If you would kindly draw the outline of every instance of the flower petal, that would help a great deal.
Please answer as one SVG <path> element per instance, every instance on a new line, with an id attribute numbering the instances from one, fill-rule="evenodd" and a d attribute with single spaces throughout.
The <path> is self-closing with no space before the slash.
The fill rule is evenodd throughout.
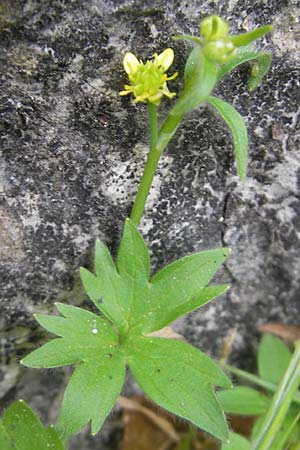
<path id="1" fill-rule="evenodd" d="M 132 75 L 136 73 L 137 70 L 140 65 L 140 63 L 134 54 L 130 52 L 127 52 L 124 57 L 123 61 L 123 65 L 125 70 L 128 75 Z"/>
<path id="2" fill-rule="evenodd" d="M 157 65 L 162 67 L 164 70 L 165 72 L 170 67 L 173 61 L 174 57 L 174 53 L 172 49 L 170 48 L 165 49 L 160 55 L 157 56 Z"/>

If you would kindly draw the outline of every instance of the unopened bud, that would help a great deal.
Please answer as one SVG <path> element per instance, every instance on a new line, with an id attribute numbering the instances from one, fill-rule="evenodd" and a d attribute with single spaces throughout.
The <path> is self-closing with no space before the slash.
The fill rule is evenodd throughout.
<path id="1" fill-rule="evenodd" d="M 209 16 L 204 19 L 203 20 L 200 25 L 200 32 L 203 37 L 206 41 L 216 40 L 220 39 L 224 37 L 228 34 L 229 28 L 228 24 L 225 20 L 218 16 L 212 15 L 214 16 Z"/>
<path id="2" fill-rule="evenodd" d="M 208 42 L 204 47 L 204 51 L 207 57 L 211 60 L 220 64 L 224 63 L 231 59 L 234 55 L 236 50 L 235 46 L 229 38 L 222 39 Z"/>

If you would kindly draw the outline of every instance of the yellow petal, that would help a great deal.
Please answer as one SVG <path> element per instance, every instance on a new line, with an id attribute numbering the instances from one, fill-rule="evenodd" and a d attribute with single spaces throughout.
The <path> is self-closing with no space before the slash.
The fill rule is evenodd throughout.
<path id="1" fill-rule="evenodd" d="M 173 61 L 174 57 L 174 53 L 172 49 L 170 48 L 168 48 L 162 52 L 157 58 L 157 64 L 162 67 L 166 72 L 171 65 Z"/>
<path id="2" fill-rule="evenodd" d="M 132 74 L 136 73 L 137 70 L 140 64 L 140 63 L 134 54 L 130 52 L 129 52 L 125 54 L 123 61 L 123 65 L 125 70 L 128 75 L 132 75 Z"/>
<path id="3" fill-rule="evenodd" d="M 128 90 L 126 91 L 119 91 L 119 95 L 122 96 L 123 96 L 127 95 L 131 93 L 132 92 Z"/>

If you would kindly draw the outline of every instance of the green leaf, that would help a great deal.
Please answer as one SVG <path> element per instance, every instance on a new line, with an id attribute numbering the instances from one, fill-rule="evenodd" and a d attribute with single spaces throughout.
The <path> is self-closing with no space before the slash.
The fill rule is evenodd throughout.
<path id="1" fill-rule="evenodd" d="M 226 248 L 219 248 L 221 249 L 210 250 L 197 253 L 184 257 L 168 265 L 159 272 L 152 278 L 147 293 L 145 291 L 144 302 L 147 307 L 144 314 L 136 322 L 132 329 L 147 333 L 160 329 L 180 316 L 197 308 L 205 304 L 216 296 L 226 291 L 229 286 L 210 286 L 204 289 L 219 267 L 230 254 L 230 249 Z"/>
<path id="2" fill-rule="evenodd" d="M 262 448 L 266 450 L 273 450 L 273 443 L 282 428 L 282 424 L 287 420 L 289 409 L 300 382 L 300 340 L 295 343 L 295 349 L 288 366 L 279 384 L 263 422 L 253 443 L 253 450 L 257 450 Z M 277 348 L 277 344 L 274 340 L 275 346 L 272 345 L 268 348 L 272 351 Z"/>
<path id="3" fill-rule="evenodd" d="M 20 362 L 25 366 L 37 368 L 52 368 L 72 364 L 87 359 L 93 359 L 98 353 L 100 348 L 104 353 L 109 351 L 110 348 L 118 345 L 118 336 L 109 323 L 95 314 L 80 308 L 58 303 L 56 305 L 60 312 L 64 314 L 66 318 L 58 316 L 50 316 L 42 314 L 36 314 L 36 319 L 41 325 L 49 331 L 61 337 L 62 338 L 52 340 L 28 355 Z"/>
<path id="4" fill-rule="evenodd" d="M 129 366 L 138 383 L 149 397 L 165 409 L 184 418 L 220 439 L 225 440 L 229 437 L 225 418 L 211 385 L 229 387 L 231 383 L 225 375 L 212 360 L 202 353 L 188 344 L 178 341 L 161 338 L 139 338 L 127 343 L 126 352 Z"/>
<path id="5" fill-rule="evenodd" d="M 162 307 L 158 304 L 156 309 L 149 313 L 148 314 L 148 321 L 147 326 L 143 325 L 143 331 L 144 333 L 161 329 L 175 320 L 180 317 L 201 307 L 205 305 L 215 298 L 221 295 L 227 291 L 229 287 L 228 285 L 214 285 L 203 288 L 198 295 L 192 296 L 190 300 L 176 306 L 175 302 Z"/>
<path id="6" fill-rule="evenodd" d="M 92 421 L 92 432 L 97 432 L 120 392 L 124 380 L 125 366 L 125 358 L 124 353 L 130 342 L 134 349 L 143 341 L 142 334 L 159 329 L 181 315 L 206 303 L 226 290 L 228 286 L 206 286 L 216 271 L 229 254 L 229 249 L 219 249 L 198 253 L 176 261 L 163 269 L 149 282 L 150 264 L 148 250 L 141 236 L 132 222 L 127 219 L 117 259 L 117 270 L 107 248 L 98 241 L 96 246 L 95 275 L 85 269 L 81 269 L 83 282 L 89 296 L 106 317 L 101 317 L 83 309 L 58 303 L 57 307 L 62 316 L 36 315 L 37 320 L 44 328 L 59 337 L 52 340 L 25 357 L 22 363 L 30 367 L 49 368 L 72 364 L 79 364 L 70 380 L 65 393 L 59 424 L 62 435 L 66 437 L 78 431 L 88 422 Z M 203 415 L 204 427 L 211 427 L 211 433 L 221 424 L 220 437 L 226 428 L 220 407 L 211 388 L 210 383 L 228 386 L 228 379 L 207 357 L 191 347 L 181 343 L 173 343 L 171 349 L 189 352 L 187 356 L 182 356 L 182 364 L 173 359 L 174 371 L 177 365 L 180 373 L 189 369 L 191 355 L 195 360 L 194 378 L 201 374 L 200 381 L 195 380 L 194 387 L 199 387 L 199 396 L 212 403 L 210 411 L 207 405 Z M 210 412 L 219 414 L 216 420 L 216 425 L 212 425 L 208 416 Z M 169 351 L 169 342 L 160 341 L 160 350 Z M 188 417 L 186 405 L 182 410 L 185 417 Z M 168 362 L 168 358 L 161 353 L 159 357 Z M 173 410 L 180 415 L 181 410 Z M 154 349 L 154 358 L 158 357 Z M 137 361 L 133 357 L 133 365 Z M 170 405 L 172 411 L 172 399 Z"/>
<path id="7" fill-rule="evenodd" d="M 118 272 L 125 281 L 127 285 L 128 299 L 126 300 L 128 313 L 127 314 L 127 319 L 129 323 L 129 327 L 144 314 L 145 306 L 144 301 L 140 300 L 144 298 L 149 287 L 150 269 L 150 256 L 146 245 L 141 235 L 138 231 L 136 227 L 130 219 L 126 219 L 124 230 L 118 254 L 117 263 Z"/>
<path id="8" fill-rule="evenodd" d="M 108 414 L 111 410 L 120 394 L 125 378 L 125 363 L 122 354 L 114 349 L 110 349 L 110 352 L 105 354 L 100 349 L 94 360 L 81 364 L 74 372 L 69 382 L 65 392 L 58 425 L 63 436 L 70 436 L 78 431 L 91 420 L 91 425 L 92 433 L 96 434 L 99 430 Z"/>
<path id="9" fill-rule="evenodd" d="M 226 123 L 230 129 L 232 134 L 234 147 L 235 156 L 237 165 L 237 169 L 239 176 L 241 180 L 245 180 L 246 176 L 247 163 L 248 153 L 248 138 L 247 129 L 245 125 L 244 121 L 241 115 L 237 112 L 235 108 L 226 102 L 220 99 L 210 96 L 208 102 L 214 106 L 222 118 Z"/>
<path id="10" fill-rule="evenodd" d="M 91 420 L 93 433 L 96 433 L 114 404 L 121 390 L 125 375 L 125 360 L 119 346 L 119 337 L 107 320 L 83 309 L 58 303 L 57 308 L 65 317 L 37 314 L 36 318 L 40 324 L 51 332 L 61 337 L 47 343 L 24 358 L 21 363 L 29 367 L 56 367 L 81 362 L 71 378 L 65 393 L 60 420 L 60 424 L 64 438 L 78 431 Z"/>
<path id="11" fill-rule="evenodd" d="M 95 255 L 95 268 L 96 276 L 91 273 L 85 268 L 81 268 L 80 271 L 81 278 L 85 289 L 89 297 L 98 309 L 110 320 L 117 326 L 122 328 L 126 327 L 126 289 L 127 289 L 126 285 L 118 273 L 108 249 L 101 241 L 97 240 L 96 242 Z"/>
<path id="12" fill-rule="evenodd" d="M 249 82 L 249 90 L 253 90 L 259 85 L 271 66 L 272 59 L 270 54 L 266 53 L 260 53 L 258 57 L 257 56 L 256 61 L 252 68 L 251 75 Z"/>
<path id="13" fill-rule="evenodd" d="M 192 51 L 187 61 L 184 74 L 184 80 L 185 82 L 183 91 L 175 105 L 170 112 L 175 115 L 180 114 L 185 114 L 197 107 L 209 96 L 215 86 L 217 79 L 217 70 L 216 65 L 207 58 L 203 52 L 201 47 L 198 44 Z"/>
<path id="14" fill-rule="evenodd" d="M 192 51 L 187 61 L 185 72 L 185 81 L 184 88 L 175 105 L 171 110 L 159 131 L 156 147 L 158 152 L 162 152 L 175 133 L 184 115 L 198 106 L 207 99 L 215 86 L 217 79 L 217 68 L 204 54 L 200 46 L 198 44 Z"/>
<path id="15" fill-rule="evenodd" d="M 259 85 L 263 78 L 269 70 L 271 63 L 271 55 L 267 53 L 260 52 L 256 50 L 250 45 L 245 47 L 238 48 L 237 52 L 235 57 L 224 64 L 219 68 L 217 76 L 217 80 L 219 80 L 234 69 L 240 65 L 246 62 L 254 62 L 251 75 L 249 82 L 249 89 L 252 90 Z"/>
<path id="16" fill-rule="evenodd" d="M 142 237 L 131 220 L 127 218 L 125 224 L 123 235 L 118 253 L 117 266 L 119 274 L 125 278 L 136 279 L 142 278 L 144 280 L 148 281 L 150 277 L 150 259 L 147 247 Z"/>
<path id="17" fill-rule="evenodd" d="M 282 341 L 282 340 L 276 337 L 269 334 L 265 334 L 262 338 L 259 345 L 258 356 L 258 368 L 259 374 L 261 378 L 270 382 L 274 384 L 279 384 L 289 364 L 292 355 L 290 351 Z"/>
<path id="18" fill-rule="evenodd" d="M 230 434 L 229 443 L 224 443 L 221 450 L 250 450 L 250 442 L 245 438 L 244 437 L 232 432 L 230 432 Z"/>
<path id="19" fill-rule="evenodd" d="M 232 389 L 219 391 L 217 392 L 217 396 L 225 412 L 227 413 L 243 415 L 259 415 L 264 414 L 267 410 L 270 404 L 270 399 L 263 394 L 256 390 L 248 387 L 239 386 Z"/>
<path id="20" fill-rule="evenodd" d="M 285 437 L 288 433 L 291 428 L 294 429 L 294 423 L 296 416 L 289 413 L 281 423 L 281 425 L 280 429 L 272 443 L 272 450 L 282 450 L 286 448 L 285 446 L 282 446 L 282 442 Z M 266 414 L 258 418 L 253 427 L 251 433 L 251 441 L 253 441 L 257 438 L 262 425 L 263 424 L 265 420 Z"/>
<path id="21" fill-rule="evenodd" d="M 45 429 L 39 420 L 22 399 L 13 403 L 5 412 L 0 423 L 0 450 L 64 450 L 63 445 L 53 427 Z"/>
<path id="22" fill-rule="evenodd" d="M 254 30 L 247 33 L 240 34 L 235 36 L 230 36 L 231 40 L 236 47 L 239 47 L 248 45 L 254 41 L 258 39 L 271 32 L 273 28 L 272 25 L 266 25 L 264 26 L 258 27 L 258 28 Z"/>

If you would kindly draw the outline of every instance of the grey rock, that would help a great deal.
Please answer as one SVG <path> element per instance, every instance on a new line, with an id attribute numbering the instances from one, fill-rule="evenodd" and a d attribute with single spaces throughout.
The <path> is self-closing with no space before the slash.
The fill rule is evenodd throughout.
<path id="1" fill-rule="evenodd" d="M 274 33 L 257 44 L 274 55 L 273 65 L 262 85 L 250 94 L 247 88 L 248 67 L 243 67 L 224 79 L 217 87 L 216 94 L 235 105 L 247 121 L 250 139 L 250 159 L 247 182 L 240 183 L 234 165 L 231 140 L 227 129 L 210 108 L 202 108 L 188 115 L 162 157 L 140 228 L 151 250 L 154 272 L 164 265 L 188 253 L 223 245 L 232 247 L 233 254 L 215 279 L 233 285 L 227 296 L 177 322 L 174 327 L 191 343 L 217 357 L 224 339 L 236 327 L 237 337 L 233 345 L 232 360 L 247 368 L 252 367 L 258 338 L 256 325 L 270 321 L 297 324 L 299 315 L 299 243 L 300 239 L 299 170 L 299 30 L 297 26 L 297 1 L 230 0 L 210 1 L 153 1 L 49 0 L 3 0 L 0 6 L 1 69 L 0 116 L 1 144 L 0 175 L 0 259 L 1 311 L 0 321 L 1 347 L 0 395 L 2 408 L 19 397 L 29 402 L 45 422 L 54 422 L 69 369 L 42 371 L 25 369 L 17 363 L 21 357 L 48 337 L 33 320 L 33 312 L 52 312 L 56 300 L 92 308 L 83 292 L 78 275 L 80 265 L 92 268 L 92 252 L 94 240 L 100 237 L 116 254 L 124 219 L 129 214 L 147 153 L 146 111 L 143 105 L 133 106 L 128 98 L 119 97 L 118 92 L 126 81 L 122 68 L 122 57 L 129 49 L 143 59 L 171 45 L 176 55 L 174 68 L 182 73 L 189 47 L 187 43 L 172 42 L 171 35 L 182 33 L 196 34 L 200 20 L 208 14 L 217 13 L 228 19 L 235 33 L 268 23 L 275 23 Z M 108 450 L 117 447 L 120 425 L 117 413 L 107 423 L 99 435 L 92 439 L 86 431 L 75 438 L 71 448 Z M 167 100 L 161 107 L 161 114 L 165 113 L 169 105 Z M 126 392 L 135 391 L 135 385 L 130 381 Z M 171 85 L 179 90 L 180 80 Z"/>

